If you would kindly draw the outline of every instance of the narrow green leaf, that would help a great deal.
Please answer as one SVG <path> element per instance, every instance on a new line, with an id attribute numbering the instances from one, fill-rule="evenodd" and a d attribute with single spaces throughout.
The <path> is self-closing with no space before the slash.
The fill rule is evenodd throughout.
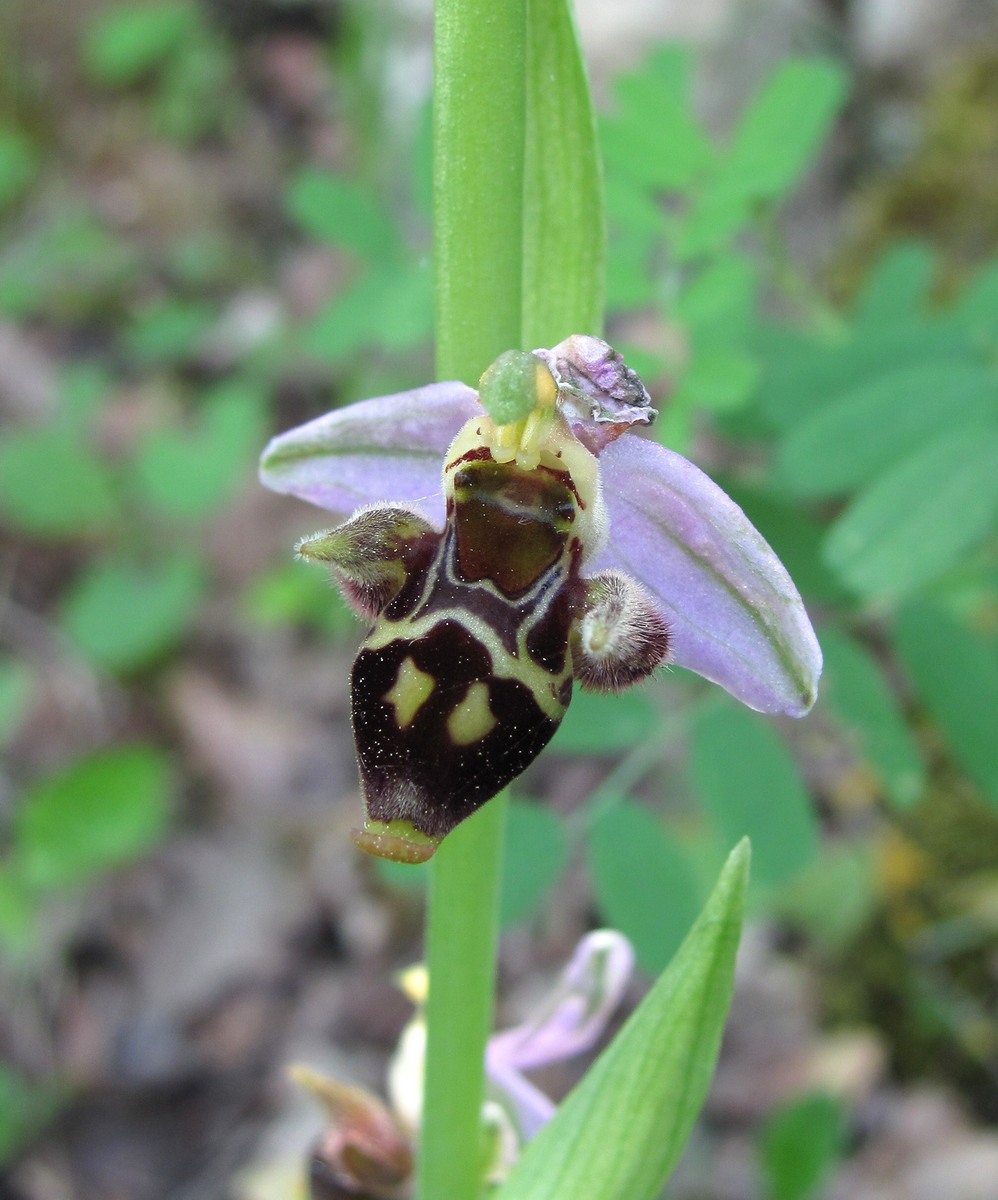
<path id="1" fill-rule="evenodd" d="M 704 706 L 696 715 L 692 733 L 691 770 L 693 779 L 723 845 L 747 835 L 752 839 L 756 878 L 760 883 L 773 885 L 785 882 L 814 859 L 818 849 L 818 830 L 810 800 L 793 762 L 776 733 L 762 718 L 721 700 Z"/>
<path id="2" fill-rule="evenodd" d="M 606 810 L 588 833 L 587 857 L 602 924 L 624 933 L 632 941 L 639 964 L 653 975 L 661 971 L 674 955 L 697 915 L 699 885 L 683 850 L 667 833 L 661 822 L 643 807 L 623 799 Z"/>
<path id="3" fill-rule="evenodd" d="M 171 647 L 189 623 L 203 592 L 204 578 L 200 563 L 184 556 L 148 566 L 118 560 L 98 561 L 74 584 L 64 599 L 60 623 L 65 634 L 96 666 L 113 671 L 130 671 L 145 665 Z"/>
<path id="4" fill-rule="evenodd" d="M 998 755 L 995 751 L 995 715 L 998 711 L 998 666 L 993 645 L 988 645 L 947 612 L 929 605 L 913 602 L 903 607 L 898 616 L 895 634 L 897 651 L 915 687 L 921 702 L 937 724 L 958 762 L 981 789 L 992 804 L 998 807 Z"/>
<path id="5" fill-rule="evenodd" d="M 72 885 L 144 853 L 163 833 L 168 815 L 169 770 L 165 756 L 150 747 L 132 746 L 91 755 L 29 789 L 14 816 L 12 850 L 21 877 L 36 890 Z"/>
<path id="6" fill-rule="evenodd" d="M 591 1200 L 653 1200 L 681 1154 L 705 1097 L 715 1064 L 732 991 L 734 963 L 740 933 L 750 857 L 747 841 L 734 850 L 705 909 L 669 966 L 611 1044 L 526 1151 L 498 1193 L 499 1200 L 550 1200 L 551 1196 L 582 1197 Z"/>
<path id="7" fill-rule="evenodd" d="M 832 1096 L 817 1093 L 797 1099 L 781 1108 L 768 1119 L 759 1137 L 759 1163 L 770 1200 L 808 1200 L 815 1195 L 842 1154 L 844 1134 L 844 1115 L 841 1103 Z"/>
<path id="8" fill-rule="evenodd" d="M 557 881 L 567 862 L 568 846 L 565 826 L 554 813 L 536 803 L 511 802 L 508 811 L 499 920 L 504 927 L 532 919 L 539 911 L 544 900 Z"/>
<path id="9" fill-rule="evenodd" d="M 917 745 L 897 706 L 895 699 L 874 661 L 856 642 L 834 629 L 824 629 L 821 635 L 824 663 L 822 686 L 822 700 L 853 736 L 858 751 L 879 774 L 891 803 L 907 808 L 919 799 L 925 787 L 925 773 Z"/>
<path id="10" fill-rule="evenodd" d="M 819 410 L 793 427 L 780 446 L 776 464 L 776 481 L 801 497 L 824 497 L 844 493 L 874 478 L 882 469 L 898 461 L 933 438 L 961 425 L 998 416 L 998 378 L 992 369 L 970 362 L 943 361 L 896 368 L 875 376 L 857 388 L 826 399 Z"/>
<path id="11" fill-rule="evenodd" d="M 900 462 L 857 495 L 829 531 L 825 546 L 826 560 L 847 585 L 866 598 L 902 596 L 939 575 L 980 542 L 993 526 L 998 508 L 998 423 L 978 423 L 959 427 L 934 440 Z"/>
<path id="12" fill-rule="evenodd" d="M 527 6 L 527 93 L 524 192 L 522 340 L 524 349 L 553 346 L 572 333 L 602 334 L 606 244 L 602 172 L 588 81 L 569 0 L 530 0 Z"/>

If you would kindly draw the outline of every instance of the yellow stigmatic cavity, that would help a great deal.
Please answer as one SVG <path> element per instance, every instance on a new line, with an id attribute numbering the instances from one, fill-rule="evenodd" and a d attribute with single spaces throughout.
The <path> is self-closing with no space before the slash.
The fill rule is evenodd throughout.
<path id="1" fill-rule="evenodd" d="M 452 712 L 447 721 L 447 732 L 452 743 L 460 746 L 469 745 L 486 737 L 498 723 L 490 707 L 488 685 L 478 680 L 470 686 L 464 698 Z"/>
<path id="2" fill-rule="evenodd" d="M 407 657 L 401 664 L 394 684 L 384 697 L 385 702 L 393 706 L 397 724 L 402 729 L 407 729 L 412 723 L 421 708 L 434 690 L 435 682 L 432 676 L 418 668 L 412 657 Z"/>

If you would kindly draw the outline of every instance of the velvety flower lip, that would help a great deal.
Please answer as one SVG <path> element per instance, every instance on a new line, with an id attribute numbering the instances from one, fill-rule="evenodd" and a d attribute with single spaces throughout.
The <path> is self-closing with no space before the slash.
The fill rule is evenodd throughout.
<path id="1" fill-rule="evenodd" d="M 654 415 L 640 379 L 599 339 L 577 337 L 540 353 L 565 389 L 557 404 L 579 440 L 597 454 L 609 529 L 607 543 L 587 572 L 617 568 L 640 581 L 654 597 L 668 623 L 671 642 L 670 662 L 705 676 L 757 711 L 803 716 L 814 703 L 822 664 L 820 648 L 798 592 L 778 558 L 738 506 L 692 462 L 633 431 Z M 458 382 L 444 382 L 347 406 L 274 438 L 263 453 L 260 476 L 266 486 L 344 516 L 367 504 L 392 503 L 413 506 L 439 528 L 444 517 L 441 471 L 446 450 L 465 422 L 481 412 L 474 390 Z"/>

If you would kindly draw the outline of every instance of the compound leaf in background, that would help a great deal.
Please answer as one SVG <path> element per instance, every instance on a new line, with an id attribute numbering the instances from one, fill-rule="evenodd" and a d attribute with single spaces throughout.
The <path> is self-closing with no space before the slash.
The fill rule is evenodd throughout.
<path id="1" fill-rule="evenodd" d="M 749 846 L 745 841 L 733 851 L 704 910 L 670 964 L 612 1042 L 526 1150 L 496 1195 L 497 1200 L 549 1200 L 552 1195 L 596 1200 L 654 1200 L 678 1160 L 704 1100 L 712 1076 L 730 1000 L 748 878 Z"/>
<path id="2" fill-rule="evenodd" d="M 641 742 L 655 737 L 661 724 L 661 715 L 653 701 L 644 690 L 634 688 L 613 696 L 588 693 L 577 687 L 567 713 L 551 744 L 553 749 L 566 754 L 596 756 L 620 753 Z"/>
<path id="3" fill-rule="evenodd" d="M 942 733 L 954 757 L 993 805 L 998 806 L 998 755 L 995 751 L 995 715 L 998 711 L 998 655 L 994 646 L 978 638 L 970 629 L 943 609 L 913 601 L 898 612 L 894 643 L 921 702 Z"/>
<path id="4" fill-rule="evenodd" d="M 238 482 L 247 475 L 257 447 L 264 441 L 266 420 L 266 397 L 261 387 L 244 381 L 232 380 L 215 388 L 200 405 L 190 431 L 184 432 L 163 428 L 152 431 L 141 446 L 134 463 L 136 478 L 146 498 L 165 513 L 183 518 L 197 518 L 217 508 L 229 498 Z"/>
<path id="5" fill-rule="evenodd" d="M 775 470 L 777 482 L 797 496 L 812 498 L 841 495 L 875 478 L 885 468 L 956 426 L 998 417 L 998 375 L 992 370 L 972 362 L 942 361 L 892 369 L 844 393 L 826 398 L 820 409 L 793 427 L 780 444 Z"/>
<path id="6" fill-rule="evenodd" d="M 203 593 L 205 581 L 201 565 L 187 556 L 142 564 L 116 559 L 96 561 L 72 586 L 63 600 L 60 623 L 68 639 L 96 666 L 107 670 L 126 672 L 144 666 L 169 649 L 178 640 L 192 618 Z"/>
<path id="7" fill-rule="evenodd" d="M 998 421 L 961 426 L 935 439 L 892 467 L 856 496 L 829 531 L 825 546 L 826 560 L 848 586 L 866 599 L 904 595 L 940 574 L 978 544 L 993 526 L 998 508 Z"/>
<path id="8" fill-rule="evenodd" d="M 199 18 L 195 6 L 187 0 L 160 0 L 154 3 L 120 4 L 107 8 L 94 19 L 86 30 L 83 43 L 83 61 L 88 74 L 96 82 L 112 87 L 127 86 L 167 61 L 190 35 L 198 30 Z"/>
<path id="9" fill-rule="evenodd" d="M 817 1093 L 796 1099 L 782 1107 L 769 1117 L 761 1131 L 758 1144 L 758 1161 L 769 1200 L 809 1200 L 814 1197 L 843 1153 L 845 1129 L 844 1113 L 840 1102 L 828 1094 Z"/>
<path id="10" fill-rule="evenodd" d="M 920 243 L 903 243 L 890 248 L 881 256 L 870 270 L 852 305 L 852 315 L 857 327 L 866 328 L 878 323 L 910 321 L 911 315 L 927 309 L 931 286 L 936 270 L 936 257 L 931 247 Z"/>
<path id="11" fill-rule="evenodd" d="M 891 691 L 874 661 L 859 644 L 836 630 L 824 628 L 820 639 L 824 655 L 824 668 L 820 697 L 840 723 L 850 731 L 857 750 L 878 773 L 891 802 L 900 807 L 908 807 L 919 799 L 925 787 L 925 772 L 917 746 Z"/>
<path id="12" fill-rule="evenodd" d="M 395 350 L 408 348 L 428 339 L 432 331 L 432 278 L 427 263 L 414 263 L 406 266 L 366 271 L 343 291 L 330 299 L 302 333 L 306 350 L 322 362 L 344 362 L 367 346 L 376 345 Z"/>
<path id="13" fill-rule="evenodd" d="M 352 252 L 364 263 L 387 266 L 396 265 L 401 257 L 401 246 L 396 224 L 377 193 L 358 182 L 330 172 L 310 167 L 298 171 L 288 186 L 285 201 L 289 214 L 309 236 Z"/>
<path id="14" fill-rule="evenodd" d="M 595 896 L 602 923 L 625 934 L 633 944 L 639 964 L 649 973 L 658 974 L 676 951 L 696 917 L 700 892 L 696 877 L 681 847 L 668 835 L 661 822 L 646 809 L 630 801 L 622 800 L 603 811 L 588 832 L 587 857 Z"/>
<path id="15" fill-rule="evenodd" d="M 653 53 L 641 69 L 617 81 L 614 87 L 616 113 L 600 120 L 600 139 L 604 161 L 610 174 L 656 190 L 673 191 L 687 188 L 712 161 L 715 153 L 710 141 L 694 117 L 691 102 L 693 57 L 688 47 L 670 46 Z"/>
<path id="16" fill-rule="evenodd" d="M 758 716 L 719 699 L 703 706 L 695 715 L 691 747 L 691 774 L 696 787 L 722 844 L 730 844 L 747 834 L 753 842 L 754 876 L 764 885 L 782 884 L 814 860 L 818 847 L 817 825 L 807 791 L 789 754 L 771 726 Z"/>
<path id="17" fill-rule="evenodd" d="M 102 871 L 134 859 L 150 848 L 163 834 L 168 816 L 169 774 L 166 756 L 149 746 L 130 746 L 91 755 L 28 789 L 13 817 L 11 853 L 19 875 L 31 888 L 41 890 L 74 885 Z"/>
<path id="18" fill-rule="evenodd" d="M 117 506 L 111 475 L 106 466 L 88 446 L 69 431 L 57 428 L 12 431 L 0 439 L 0 512 L 13 525 L 27 533 L 41 537 L 62 537 L 84 534 L 103 528 L 115 518 Z"/>
<path id="19" fill-rule="evenodd" d="M 505 926 L 528 920 L 538 913 L 545 898 L 557 881 L 567 862 L 568 846 L 564 825 L 554 813 L 538 804 L 512 801 L 508 808 L 500 909 L 500 922 Z"/>
<path id="20" fill-rule="evenodd" d="M 785 61 L 770 74 L 738 123 L 724 161 L 723 176 L 727 187 L 744 195 L 763 200 L 778 200 L 792 190 L 816 155 L 845 99 L 848 88 L 848 77 L 842 68 L 830 60 L 802 59 Z"/>

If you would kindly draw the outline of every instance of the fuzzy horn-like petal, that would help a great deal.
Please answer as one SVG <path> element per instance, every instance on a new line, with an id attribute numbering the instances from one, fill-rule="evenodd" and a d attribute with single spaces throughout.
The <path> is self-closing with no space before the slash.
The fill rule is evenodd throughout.
<path id="1" fill-rule="evenodd" d="M 441 476 L 443 453 L 466 421 L 481 413 L 475 390 L 452 380 L 356 403 L 327 414 L 274 438 L 265 449 L 260 464 L 260 479 L 270 490 L 294 496 L 345 517 L 361 506 L 391 500 L 394 504 L 412 505 L 439 527 L 444 516 Z"/>
<path id="2" fill-rule="evenodd" d="M 605 448 L 599 460 L 610 525 L 609 541 L 592 568 L 619 568 L 641 581 L 658 600 L 670 628 L 671 660 L 719 684 L 747 705 L 763 712 L 803 716 L 814 703 L 822 662 L 820 648 L 796 587 L 774 553 L 740 508 L 690 461 L 652 441 L 628 435 Z"/>

